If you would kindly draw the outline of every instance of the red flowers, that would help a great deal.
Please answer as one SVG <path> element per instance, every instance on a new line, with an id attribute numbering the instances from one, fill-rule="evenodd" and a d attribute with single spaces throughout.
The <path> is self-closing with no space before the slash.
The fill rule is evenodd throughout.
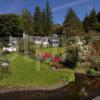
<path id="1" fill-rule="evenodd" d="M 61 62 L 61 58 L 59 57 L 55 57 L 53 60 L 53 62 L 60 63 Z"/>
<path id="2" fill-rule="evenodd" d="M 63 67 L 61 63 L 60 63 L 62 60 L 60 56 L 56 55 L 54 55 L 50 53 L 44 52 L 46 53 L 42 53 L 40 56 L 40 61 L 50 65 L 51 66 L 57 68 L 62 68 Z"/>
<path id="3" fill-rule="evenodd" d="M 61 57 L 52 55 L 52 54 L 45 52 L 47 53 L 43 53 L 42 56 L 43 60 L 45 60 L 45 61 L 49 59 L 51 59 L 51 61 L 58 63 L 62 62 L 61 61 Z"/>
<path id="4" fill-rule="evenodd" d="M 50 58 L 52 58 L 52 54 L 48 53 L 43 53 L 42 56 L 44 60 L 46 60 Z"/>

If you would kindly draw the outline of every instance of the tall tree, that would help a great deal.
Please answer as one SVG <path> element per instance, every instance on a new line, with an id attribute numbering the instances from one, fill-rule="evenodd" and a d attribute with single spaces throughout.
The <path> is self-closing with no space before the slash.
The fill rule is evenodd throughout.
<path id="1" fill-rule="evenodd" d="M 21 29 L 19 20 L 20 16 L 13 14 L 2 14 L 4 15 L 0 15 L 0 34 L 1 36 L 10 35 L 15 35 L 13 36 L 17 35 L 15 36 L 20 36 L 22 32 L 22 29 Z"/>
<path id="2" fill-rule="evenodd" d="M 41 15 L 42 19 L 42 23 L 41 21 L 42 27 L 42 35 L 45 36 L 46 34 L 46 16 L 45 9 L 43 9 L 42 13 L 41 11 L 42 17 Z"/>
<path id="3" fill-rule="evenodd" d="M 90 24 L 89 26 L 90 21 L 89 23 L 89 17 L 86 13 L 86 15 L 83 21 L 83 25 L 86 32 L 89 32 Z"/>
<path id="4" fill-rule="evenodd" d="M 45 16 L 46 20 L 46 29 L 45 32 L 46 30 L 46 35 L 50 35 L 52 32 L 52 27 L 53 23 L 52 18 L 52 13 L 49 2 L 47 0 L 46 5 L 46 10 L 45 8 L 46 12 L 45 10 L 46 15 L 45 13 L 46 17 Z"/>
<path id="5" fill-rule="evenodd" d="M 96 9 L 95 11 L 94 7 L 89 16 L 90 27 L 90 30 L 95 30 L 95 24 L 97 21 Z"/>
<path id="6" fill-rule="evenodd" d="M 53 33 L 55 33 L 59 35 L 62 35 L 62 27 L 64 27 L 60 24 L 57 23 L 53 25 Z"/>
<path id="7" fill-rule="evenodd" d="M 100 12 L 98 12 L 97 17 L 96 29 L 96 30 L 100 32 Z"/>
<path id="8" fill-rule="evenodd" d="M 34 31 L 33 25 L 33 21 L 32 16 L 28 9 L 24 9 L 22 15 L 22 16 L 24 23 L 23 22 L 24 26 L 23 24 L 24 30 L 24 32 L 28 34 L 33 35 Z"/>
<path id="9" fill-rule="evenodd" d="M 98 12 L 97 17 L 98 22 L 100 22 L 100 12 Z"/>
<path id="10" fill-rule="evenodd" d="M 36 6 L 35 11 L 33 18 L 34 24 L 34 29 L 35 35 L 42 35 L 43 31 L 42 26 L 42 14 L 41 10 L 39 6 Z"/>
<path id="11" fill-rule="evenodd" d="M 84 26 L 86 30 L 87 32 L 88 30 L 88 32 L 96 29 L 97 18 L 96 11 L 93 7 L 93 10 L 90 12 L 89 16 L 86 16 L 83 21 Z"/>
<path id="12" fill-rule="evenodd" d="M 67 37 L 75 35 L 80 35 L 84 32 L 83 27 L 83 26 L 80 20 L 77 16 L 75 12 L 74 13 L 73 9 L 69 8 L 66 15 L 65 20 L 63 24 L 65 33 L 66 33 Z"/>

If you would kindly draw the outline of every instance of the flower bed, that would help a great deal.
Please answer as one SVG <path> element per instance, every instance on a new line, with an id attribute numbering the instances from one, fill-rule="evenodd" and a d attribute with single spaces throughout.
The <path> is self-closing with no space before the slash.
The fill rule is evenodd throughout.
<path id="1" fill-rule="evenodd" d="M 60 63 L 62 62 L 62 57 L 58 55 L 56 55 L 49 53 L 45 52 L 39 55 L 38 56 L 38 61 L 39 59 L 41 63 L 45 63 L 50 65 L 52 67 L 58 68 L 62 68 L 64 66 Z"/>

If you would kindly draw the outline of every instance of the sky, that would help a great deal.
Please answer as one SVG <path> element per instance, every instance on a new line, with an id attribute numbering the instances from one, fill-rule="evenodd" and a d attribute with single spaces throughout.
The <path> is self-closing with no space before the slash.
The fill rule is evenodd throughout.
<path id="1" fill-rule="evenodd" d="M 53 18 L 54 23 L 63 23 L 66 13 L 68 8 L 73 8 L 77 15 L 81 20 L 83 20 L 85 15 L 89 13 L 93 7 L 98 11 L 96 12 L 100 11 L 100 0 L 0 0 L 0 14 L 6 14 L 10 13 L 21 14 L 23 9 L 27 8 L 32 14 L 34 14 L 34 10 L 37 5 L 40 6 L 41 9 L 45 8 L 46 1 L 49 1 L 51 8 L 52 8 Z"/>

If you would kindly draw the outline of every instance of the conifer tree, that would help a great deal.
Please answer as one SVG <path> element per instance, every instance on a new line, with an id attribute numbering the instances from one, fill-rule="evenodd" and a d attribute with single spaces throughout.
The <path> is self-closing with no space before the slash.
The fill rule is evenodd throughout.
<path id="1" fill-rule="evenodd" d="M 46 20 L 45 24 L 46 30 L 45 28 L 46 35 L 50 35 L 52 32 L 52 27 L 53 23 L 52 18 L 52 13 L 49 2 L 47 1 L 46 5 L 45 14 L 46 18 L 45 16 L 45 22 Z"/>
<path id="2" fill-rule="evenodd" d="M 45 9 L 43 9 L 42 13 L 41 11 L 42 17 L 41 15 L 42 19 L 42 23 L 41 21 L 42 27 L 42 36 L 45 36 L 46 34 L 46 18 Z"/>
<path id="3" fill-rule="evenodd" d="M 98 22 L 100 22 L 100 12 L 98 12 L 97 17 Z"/>
<path id="4" fill-rule="evenodd" d="M 90 29 L 89 24 L 89 17 L 86 13 L 86 15 L 83 21 L 83 25 L 86 32 L 89 32 L 89 27 Z"/>
<path id="5" fill-rule="evenodd" d="M 89 15 L 84 18 L 83 22 L 85 29 L 87 32 L 91 31 L 96 30 L 97 18 L 96 11 L 93 7 L 93 9 L 90 13 Z"/>
<path id="6" fill-rule="evenodd" d="M 97 21 L 96 9 L 95 11 L 94 7 L 89 16 L 89 21 L 90 25 L 88 26 L 90 26 L 90 30 L 95 30 L 95 25 Z"/>
<path id="7" fill-rule="evenodd" d="M 32 16 L 28 9 L 24 9 L 22 15 L 22 17 L 24 21 L 23 25 L 24 23 L 23 27 L 24 25 L 24 32 L 27 34 L 33 35 L 34 31 L 33 26 L 33 21 Z"/>
<path id="8" fill-rule="evenodd" d="M 80 20 L 77 16 L 75 12 L 74 13 L 73 9 L 69 8 L 66 15 L 65 20 L 63 24 L 64 28 L 64 30 L 66 33 L 66 35 L 67 37 L 72 36 L 80 35 L 84 32 L 83 27 L 83 26 Z"/>
<path id="9" fill-rule="evenodd" d="M 42 27 L 42 14 L 41 10 L 39 6 L 36 6 L 35 11 L 33 18 L 34 24 L 34 29 L 35 35 L 42 35 L 43 32 Z"/>
<path id="10" fill-rule="evenodd" d="M 98 12 L 97 17 L 96 29 L 96 31 L 99 31 L 100 33 L 100 12 Z"/>

